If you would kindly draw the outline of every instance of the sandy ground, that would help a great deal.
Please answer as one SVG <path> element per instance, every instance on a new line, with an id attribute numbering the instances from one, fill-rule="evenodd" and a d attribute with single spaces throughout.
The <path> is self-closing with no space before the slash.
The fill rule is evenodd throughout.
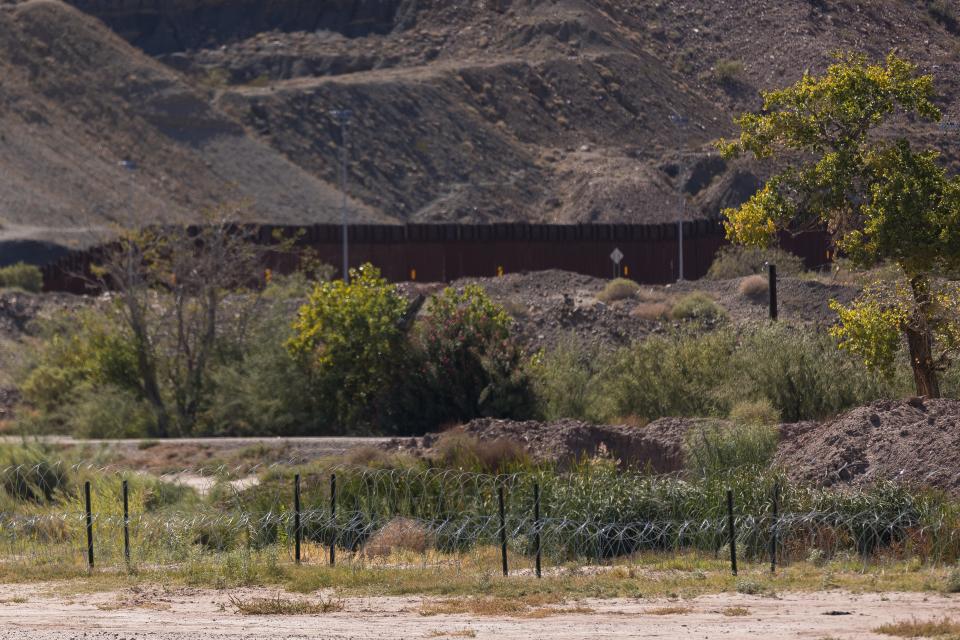
<path id="1" fill-rule="evenodd" d="M 784 594 L 774 597 L 722 594 L 687 600 L 585 600 L 558 606 L 569 610 L 575 604 L 583 611 L 536 618 L 460 615 L 422 615 L 421 607 L 426 600 L 416 597 L 382 597 L 345 600 L 342 612 L 307 616 L 250 616 L 238 614 L 229 598 L 276 597 L 276 591 L 257 589 L 222 591 L 179 588 L 141 587 L 110 592 L 69 596 L 57 595 L 58 585 L 40 585 L 0 585 L 0 639 L 33 638 L 44 640 L 111 640 L 261 639 L 300 638 L 354 639 L 470 637 L 512 640 L 603 638 L 722 638 L 732 640 L 751 638 L 872 639 L 885 638 L 870 631 L 883 623 L 915 618 L 921 620 L 949 616 L 960 617 L 960 597 L 918 593 L 854 594 L 839 592 Z M 746 616 L 723 615 L 730 606 L 748 609 Z M 663 613 L 665 607 L 683 607 L 678 613 Z"/>

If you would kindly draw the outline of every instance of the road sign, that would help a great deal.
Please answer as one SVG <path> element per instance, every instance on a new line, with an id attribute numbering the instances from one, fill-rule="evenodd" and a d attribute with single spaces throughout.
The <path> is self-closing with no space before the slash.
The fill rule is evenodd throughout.
<path id="1" fill-rule="evenodd" d="M 615 248 L 610 255 L 610 259 L 615 263 L 613 264 L 619 265 L 624 257 L 624 254 L 618 249 L 620 248 Z"/>

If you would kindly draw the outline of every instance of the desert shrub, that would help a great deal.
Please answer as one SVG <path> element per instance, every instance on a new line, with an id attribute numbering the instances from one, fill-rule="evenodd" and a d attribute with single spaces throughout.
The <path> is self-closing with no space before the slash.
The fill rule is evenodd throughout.
<path id="1" fill-rule="evenodd" d="M 611 420 L 620 416 L 633 415 L 649 419 L 665 416 L 695 416 L 726 415 L 729 401 L 718 393 L 731 373 L 727 364 L 736 345 L 734 334 L 728 331 L 719 331 L 700 335 L 683 333 L 667 336 L 653 336 L 622 349 L 597 364 L 598 370 L 596 385 L 597 418 Z"/>
<path id="2" fill-rule="evenodd" d="M 441 465 L 448 468 L 489 473 L 500 473 L 529 465 L 529 456 L 517 442 L 508 439 L 482 440 L 459 431 L 450 431 L 441 435 L 434 447 L 435 461 Z"/>
<path id="3" fill-rule="evenodd" d="M 946 580 L 945 586 L 944 590 L 948 593 L 960 593 L 960 566 L 959 566 L 952 569 Z"/>
<path id="4" fill-rule="evenodd" d="M 38 409 L 53 414 L 69 408 L 79 391 L 87 392 L 100 387 L 112 387 L 137 395 L 136 354 L 131 340 L 117 322 L 111 310 L 98 312 L 85 310 L 65 315 L 49 323 L 42 331 L 43 339 L 36 355 L 33 368 L 27 370 L 20 384 L 23 400 Z"/>
<path id="5" fill-rule="evenodd" d="M 30 292 L 40 292 L 43 287 L 43 278 L 42 271 L 36 266 L 20 262 L 13 265 L 0 268 L 0 288 L 15 288 Z"/>
<path id="6" fill-rule="evenodd" d="M 396 383 L 401 386 L 395 420 L 408 429 L 419 422 L 420 428 L 434 428 L 445 423 L 466 421 L 479 416 L 523 418 L 535 413 L 535 401 L 532 382 L 527 374 L 524 352 L 512 334 L 513 321 L 501 307 L 492 301 L 481 287 L 472 285 L 460 289 L 448 288 L 428 301 L 424 314 L 414 327 L 409 377 Z"/>
<path id="7" fill-rule="evenodd" d="M 957 10 L 950 0 L 928 0 L 927 6 L 927 10 L 931 17 L 942 25 L 948 30 L 954 33 L 960 33 L 960 18 L 958 18 Z"/>
<path id="8" fill-rule="evenodd" d="M 20 446 L 3 446 L 0 450 L 0 484 L 8 497 L 16 501 L 49 504 L 63 497 L 70 489 L 71 474 L 69 469 L 62 465 L 52 453 L 41 448 Z"/>
<path id="9" fill-rule="evenodd" d="M 732 423 L 743 425 L 770 425 L 780 423 L 780 413 L 768 398 L 763 398 L 758 400 L 748 400 L 736 402 L 730 410 L 728 418 Z"/>
<path id="10" fill-rule="evenodd" d="M 863 368 L 853 357 L 837 348 L 836 344 L 828 335 L 810 330 L 801 330 L 777 324 L 758 327 L 744 336 L 733 357 L 732 367 L 737 373 L 736 379 L 727 390 L 733 399 L 767 399 L 786 422 L 827 417 L 843 410 L 881 398 L 893 396 L 906 391 L 902 380 L 888 380 Z"/>
<path id="11" fill-rule="evenodd" d="M 708 295 L 702 292 L 696 291 L 685 295 L 675 302 L 671 310 L 671 317 L 677 320 L 690 320 L 715 321 L 726 317 L 726 311 Z"/>
<path id="12" fill-rule="evenodd" d="M 640 290 L 640 286 L 634 281 L 626 278 L 616 278 L 606 284 L 603 290 L 597 295 L 597 299 L 604 303 L 608 303 L 633 297 Z"/>
<path id="13" fill-rule="evenodd" d="M 547 420 L 566 418 L 591 419 L 595 417 L 594 410 L 594 395 L 593 382 L 598 374 L 602 359 L 596 346 L 585 344 L 574 335 L 568 335 L 559 341 L 554 349 L 536 359 L 531 371 L 540 415 Z"/>
<path id="14" fill-rule="evenodd" d="M 713 74 L 718 83 L 727 86 L 737 85 L 740 82 L 745 70 L 744 64 L 738 60 L 723 59 L 717 62 L 714 66 Z"/>
<path id="15" fill-rule="evenodd" d="M 762 297 L 766 297 L 769 291 L 769 284 L 768 279 L 762 275 L 754 275 L 743 278 L 738 286 L 738 293 L 742 296 L 753 299 L 758 299 Z"/>
<path id="16" fill-rule="evenodd" d="M 653 321 L 666 319 L 670 316 L 671 310 L 670 305 L 664 302 L 641 302 L 635 306 L 631 313 L 632 317 Z"/>
<path id="17" fill-rule="evenodd" d="M 109 384 L 95 388 L 86 389 L 75 394 L 71 410 L 65 413 L 64 419 L 73 435 L 83 438 L 102 438 L 107 439 L 144 438 L 151 430 L 155 417 L 149 405 L 130 391 Z"/>
<path id="18" fill-rule="evenodd" d="M 434 545 L 434 536 L 424 524 L 408 518 L 399 517 L 391 520 L 374 534 L 365 544 L 363 550 L 364 555 L 371 556 L 389 556 L 397 551 L 409 551 L 417 553 L 423 553 Z"/>
<path id="19" fill-rule="evenodd" d="M 767 425 L 724 423 L 703 423 L 689 431 L 686 438 L 685 447 L 686 464 L 689 470 L 700 476 L 710 476 L 741 467 L 762 468 L 768 466 L 776 450 L 779 437 L 777 428 Z"/>
<path id="20" fill-rule="evenodd" d="M 767 263 L 776 264 L 778 275 L 785 276 L 792 276 L 799 275 L 803 270 L 803 263 L 801 258 L 777 247 L 761 248 L 736 245 L 726 245 L 718 251 L 707 273 L 707 278 L 715 280 L 724 280 L 738 278 L 762 273 L 766 268 Z"/>
<path id="21" fill-rule="evenodd" d="M 349 284 L 339 281 L 319 283 L 299 311 L 293 326 L 295 335 L 287 342 L 287 349 L 309 377 L 312 392 L 317 400 L 317 408 L 332 430 L 345 430 L 357 427 L 374 419 L 384 389 L 390 386 L 405 352 L 405 336 L 401 325 L 408 305 L 395 286 L 388 284 L 374 266 L 368 264 L 352 271 Z"/>

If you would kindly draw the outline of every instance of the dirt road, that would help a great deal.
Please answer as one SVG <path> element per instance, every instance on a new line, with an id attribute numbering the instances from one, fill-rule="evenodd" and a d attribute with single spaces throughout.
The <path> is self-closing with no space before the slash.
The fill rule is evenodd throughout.
<path id="1" fill-rule="evenodd" d="M 960 597 L 918 593 L 857 594 L 838 592 L 787 594 L 771 597 L 722 594 L 687 600 L 587 600 L 555 606 L 562 610 L 554 616 L 539 610 L 535 616 L 520 617 L 461 614 L 430 615 L 430 601 L 417 597 L 383 597 L 343 600 L 343 611 L 318 615 L 254 616 L 239 614 L 230 598 L 277 597 L 277 591 L 262 589 L 222 591 L 147 586 L 111 592 L 70 596 L 58 595 L 58 585 L 0 585 L 0 640 L 29 637 L 40 640 L 103 640 L 272 639 L 291 638 L 358 639 L 471 637 L 510 640 L 603 638 L 722 638 L 732 640 L 751 638 L 839 638 L 850 640 L 889 638 L 871 631 L 879 625 L 903 620 L 960 617 Z"/>

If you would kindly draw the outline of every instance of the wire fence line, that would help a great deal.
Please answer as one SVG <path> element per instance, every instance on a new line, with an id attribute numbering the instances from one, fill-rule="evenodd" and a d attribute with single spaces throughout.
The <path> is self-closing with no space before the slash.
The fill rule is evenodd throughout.
<path id="1" fill-rule="evenodd" d="M 773 566 L 808 559 L 821 561 L 846 553 L 868 563 L 883 557 L 912 558 L 931 563 L 955 562 L 960 552 L 960 534 L 955 513 L 930 514 L 910 502 L 881 508 L 854 495 L 841 508 L 796 510 L 802 490 L 778 484 L 726 490 L 722 481 L 702 486 L 677 478 L 656 478 L 617 472 L 614 477 L 528 471 L 496 475 L 444 469 L 371 469 L 346 465 L 298 468 L 286 465 L 215 467 L 155 475 L 94 464 L 41 463 L 0 468 L 0 562 L 105 567 L 164 566 L 247 552 L 273 553 L 278 561 L 369 568 L 481 565 L 506 573 L 540 573 L 540 567 L 603 565 L 627 561 L 640 554 L 653 554 L 665 561 L 729 560 L 735 573 L 737 559 L 768 562 Z"/>

